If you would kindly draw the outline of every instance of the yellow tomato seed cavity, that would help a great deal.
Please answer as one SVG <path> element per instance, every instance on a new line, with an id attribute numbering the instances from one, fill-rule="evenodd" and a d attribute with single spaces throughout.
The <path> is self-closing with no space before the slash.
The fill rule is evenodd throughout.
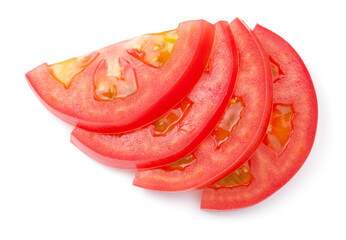
<path id="1" fill-rule="evenodd" d="M 162 117 L 157 120 L 153 125 L 153 130 L 152 132 L 153 136 L 163 136 L 181 121 L 181 120 L 186 114 L 191 107 L 193 103 L 187 96 L 184 100 Z"/>
<path id="2" fill-rule="evenodd" d="M 129 96 L 134 94 L 137 90 L 137 83 L 136 74 L 134 69 L 126 60 L 119 58 L 115 58 L 114 60 L 107 64 L 105 60 L 101 60 L 97 69 L 94 77 L 95 89 L 95 96 L 97 100 L 106 101 L 112 101 L 116 99 L 125 98 Z"/>
<path id="3" fill-rule="evenodd" d="M 245 106 L 243 102 L 240 98 L 236 97 L 231 99 L 230 103 L 221 121 L 215 129 L 211 135 L 211 136 L 214 140 L 216 144 L 216 149 L 220 148 L 221 145 L 229 139 L 233 127 L 239 122 L 241 113 Z"/>
<path id="4" fill-rule="evenodd" d="M 183 171 L 192 164 L 192 163 L 196 158 L 194 154 L 191 154 L 182 159 L 169 165 L 165 166 L 160 169 L 162 169 L 166 171 L 174 171 L 176 170 Z"/>
<path id="5" fill-rule="evenodd" d="M 279 104 L 274 104 L 272 114 L 266 135 L 263 142 L 265 144 L 275 153 L 278 154 L 282 152 L 286 146 L 288 142 L 293 131 L 293 127 L 292 125 L 294 114 L 293 110 L 291 105 Z"/>
<path id="6" fill-rule="evenodd" d="M 67 88 L 69 87 L 75 77 L 83 71 L 84 71 L 86 67 L 92 63 L 97 57 L 100 54 L 96 52 L 91 53 L 91 54 L 75 58 L 72 58 L 62 62 L 50 65 L 51 73 L 54 78 L 60 82 Z"/>
<path id="7" fill-rule="evenodd" d="M 229 175 L 211 186 L 213 188 L 231 188 L 239 186 L 245 186 L 249 185 L 250 182 L 252 177 L 249 163 L 247 162 Z"/>
<path id="8" fill-rule="evenodd" d="M 169 31 L 156 34 L 148 34 L 140 36 L 132 40 L 131 43 L 132 44 L 128 50 L 128 53 L 132 55 L 141 61 L 150 66 L 159 68 L 165 64 L 173 52 L 174 46 L 178 38 L 176 30 L 172 30 L 174 31 Z"/>

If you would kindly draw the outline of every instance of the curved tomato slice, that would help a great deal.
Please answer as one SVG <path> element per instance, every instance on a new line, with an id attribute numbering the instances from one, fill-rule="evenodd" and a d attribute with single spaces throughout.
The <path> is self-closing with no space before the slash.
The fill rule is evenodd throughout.
<path id="1" fill-rule="evenodd" d="M 188 157 L 193 160 L 187 165 L 185 159 L 183 162 L 185 168 L 177 167 L 172 172 L 172 165 L 169 172 L 167 168 L 138 171 L 134 180 L 134 185 L 145 188 L 164 191 L 183 191 L 201 188 L 224 177 L 230 172 L 236 169 L 248 159 L 253 153 L 261 142 L 266 131 L 270 117 L 272 102 L 272 81 L 268 57 L 262 49 L 257 39 L 245 24 L 237 19 L 230 24 L 239 53 L 239 71 L 234 94 L 228 108 L 219 124 L 215 130 L 194 152 L 192 157 Z"/>
<path id="2" fill-rule="evenodd" d="M 110 133 L 126 132 L 140 127 L 156 120 L 188 95 L 201 76 L 207 63 L 213 43 L 213 39 L 215 30 L 213 25 L 203 20 L 182 22 L 176 30 L 155 34 L 148 34 L 109 46 L 82 57 L 69 59 L 63 62 L 51 65 L 43 64 L 34 69 L 26 74 L 29 84 L 42 102 L 53 114 L 65 121 L 81 128 L 97 132 Z"/>
<path id="3" fill-rule="evenodd" d="M 284 40 L 276 34 L 261 26 L 257 25 L 254 30 L 254 32 L 270 57 L 273 72 L 274 88 L 274 100 L 273 111 L 267 134 L 262 143 L 250 160 L 248 172 L 251 176 L 246 184 L 239 182 L 233 185 L 228 183 L 221 187 L 214 185 L 204 190 L 202 198 L 201 208 L 208 209 L 216 209 L 221 210 L 242 208 L 253 205 L 263 200 L 278 190 L 291 179 L 300 168 L 307 158 L 312 147 L 315 136 L 317 124 L 317 101 L 315 92 L 311 78 L 303 62 L 295 50 Z M 278 77 L 278 72 L 281 72 L 280 77 Z"/>
<path id="4" fill-rule="evenodd" d="M 138 130 L 120 135 L 106 135 L 94 133 L 77 128 L 71 133 L 71 141 L 75 145 L 89 156 L 106 165 L 114 167 L 129 168 L 141 168 L 156 167 L 168 164 L 174 162 L 192 152 L 211 132 L 215 127 L 227 106 L 233 91 L 238 69 L 238 59 L 237 52 L 233 37 L 228 22 L 218 22 L 215 26 L 215 36 L 214 43 L 207 68 L 191 93 L 184 100 L 168 113 L 159 119 L 153 124 Z"/>

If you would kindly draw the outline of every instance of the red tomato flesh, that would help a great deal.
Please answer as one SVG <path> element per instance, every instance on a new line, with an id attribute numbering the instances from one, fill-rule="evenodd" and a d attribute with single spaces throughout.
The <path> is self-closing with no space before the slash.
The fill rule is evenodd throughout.
<path id="1" fill-rule="evenodd" d="M 266 131 L 270 118 L 272 103 L 272 83 L 271 72 L 268 57 L 263 50 L 257 39 L 245 24 L 237 19 L 230 24 L 239 54 L 239 69 L 238 76 L 233 97 L 222 119 L 210 137 L 206 138 L 187 160 L 183 160 L 182 164 L 176 164 L 162 168 L 156 169 L 138 171 L 133 184 L 140 187 L 154 190 L 167 191 L 184 191 L 202 188 L 216 181 L 221 179 L 244 163 L 253 153 L 261 142 Z"/>
<path id="2" fill-rule="evenodd" d="M 227 22 L 218 22 L 215 26 L 215 36 L 214 43 L 207 68 L 191 93 L 187 97 L 170 111 L 159 119 L 153 124 L 132 132 L 118 135 L 110 134 L 106 135 L 94 133 L 77 128 L 75 128 L 71 135 L 71 141 L 82 151 L 91 157 L 104 164 L 109 166 L 121 168 L 143 168 L 156 167 L 172 163 L 184 157 L 190 153 L 212 132 L 226 108 L 232 95 L 237 74 L 238 66 L 238 56 L 231 30 Z"/>
<path id="3" fill-rule="evenodd" d="M 103 133 L 116 133 L 129 131 L 153 122 L 185 98 L 191 91 L 203 73 L 212 48 L 215 29 L 213 25 L 203 20 L 182 22 L 176 30 L 157 34 L 149 34 L 137 37 L 133 39 L 114 44 L 85 56 L 70 59 L 63 62 L 51 65 L 43 64 L 34 69 L 26 74 L 29 83 L 35 93 L 45 106 L 55 115 L 65 121 L 80 128 Z"/>
<path id="4" fill-rule="evenodd" d="M 311 78 L 303 62 L 295 50 L 283 39 L 274 33 L 261 26 L 257 25 L 254 30 L 263 47 L 270 57 L 272 68 L 274 84 L 274 98 L 273 112 L 267 133 L 262 143 L 256 151 L 249 161 L 249 174 L 251 174 L 251 179 L 247 185 L 235 185 L 227 184 L 218 188 L 214 185 L 205 189 L 202 197 L 201 208 L 205 209 L 222 210 L 234 209 L 247 207 L 260 202 L 278 190 L 290 180 L 300 168 L 308 156 L 312 147 L 316 132 L 318 112 L 317 105 L 317 99 Z"/>

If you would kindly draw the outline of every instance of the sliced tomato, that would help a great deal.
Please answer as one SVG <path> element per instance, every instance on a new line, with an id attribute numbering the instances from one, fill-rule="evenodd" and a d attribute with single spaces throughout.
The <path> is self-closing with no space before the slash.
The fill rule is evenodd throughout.
<path id="1" fill-rule="evenodd" d="M 272 81 L 270 67 L 268 57 L 262 48 L 257 39 L 246 25 L 237 18 L 230 25 L 232 30 L 239 54 L 239 71 L 234 94 L 222 119 L 212 134 L 193 152 L 192 156 L 188 156 L 179 162 L 167 167 L 156 169 L 138 171 L 133 184 L 140 187 L 149 189 L 165 191 L 184 191 L 196 189 L 204 187 L 222 178 L 239 167 L 242 164 L 251 156 L 261 142 L 266 131 L 270 118 L 272 102 Z"/>
<path id="2" fill-rule="evenodd" d="M 218 22 L 215 26 L 215 36 L 214 43 L 208 64 L 204 73 L 191 93 L 180 103 L 174 108 L 154 123 L 148 126 L 132 132 L 119 135 L 107 135 L 94 133 L 77 128 L 71 133 L 71 140 L 79 149 L 98 161 L 108 166 L 126 168 L 144 168 L 161 166 L 174 162 L 192 152 L 211 132 L 215 127 L 229 103 L 233 91 L 238 69 L 238 59 L 237 52 L 232 34 L 228 22 Z"/>
<path id="3" fill-rule="evenodd" d="M 283 39 L 274 33 L 261 26 L 257 25 L 254 30 L 254 32 L 262 44 L 265 50 L 269 55 L 272 67 L 274 86 L 274 100 L 273 111 L 269 127 L 266 135 L 262 143 L 250 160 L 248 166 L 245 166 L 244 170 L 233 173 L 226 179 L 222 180 L 223 184 L 218 183 L 206 188 L 203 192 L 201 208 L 206 209 L 215 209 L 219 210 L 234 209 L 246 207 L 253 205 L 263 200 L 278 190 L 291 179 L 300 168 L 307 158 L 312 147 L 315 136 L 317 125 L 317 101 L 313 84 L 307 69 L 296 51 Z M 239 181 L 229 181 L 235 178 Z"/>
<path id="4" fill-rule="evenodd" d="M 81 128 L 97 132 L 110 133 L 126 132 L 140 127 L 154 121 L 172 108 L 189 94 L 201 76 L 207 63 L 212 48 L 215 29 L 213 25 L 203 20 L 182 22 L 176 30 L 155 34 L 148 34 L 101 49 L 85 56 L 70 59 L 63 62 L 51 65 L 43 64 L 34 69 L 26 74 L 29 84 L 42 102 L 53 114 L 65 121 Z"/>

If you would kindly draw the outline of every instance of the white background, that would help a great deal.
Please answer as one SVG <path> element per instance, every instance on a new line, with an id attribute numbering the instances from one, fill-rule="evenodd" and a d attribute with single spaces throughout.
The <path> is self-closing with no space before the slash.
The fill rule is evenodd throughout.
<path id="1" fill-rule="evenodd" d="M 340 1 L 233 1 L 137 1 L 49 1 L 0 1 L 0 79 L 0 239 L 75 239 L 287 239 L 312 239 L 316 237 L 327 239 L 346 239 L 345 227 L 346 203 L 345 171 L 346 167 L 345 147 L 346 123 L 346 65 L 345 8 Z M 227 212 L 204 211 L 199 209 L 201 192 L 181 193 L 160 193 L 143 190 L 132 186 L 133 171 L 112 169 L 101 165 L 85 156 L 68 141 L 72 127 L 60 121 L 44 108 L 30 89 L 24 77 L 25 73 L 43 62 L 53 63 L 84 54 L 107 45 L 144 33 L 162 31 L 175 28 L 180 21 L 203 18 L 212 22 L 219 20 L 230 20 L 240 16 L 252 28 L 257 22 L 281 35 L 298 51 L 309 69 L 316 88 L 319 104 L 319 123 L 315 145 L 306 163 L 294 178 L 278 192 L 258 205 L 246 209 Z"/>

